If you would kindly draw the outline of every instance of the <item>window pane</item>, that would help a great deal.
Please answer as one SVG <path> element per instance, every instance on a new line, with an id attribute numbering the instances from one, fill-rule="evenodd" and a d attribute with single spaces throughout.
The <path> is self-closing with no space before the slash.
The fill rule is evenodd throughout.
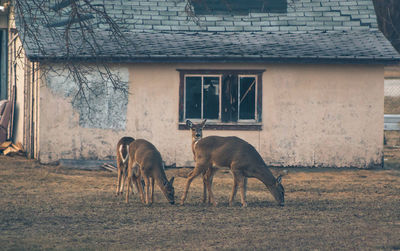
<path id="1" fill-rule="evenodd" d="M 204 77 L 203 92 L 204 90 L 204 105 L 203 118 L 212 119 L 218 119 L 219 117 L 219 85 L 220 85 L 219 81 L 219 77 Z"/>
<path id="2" fill-rule="evenodd" d="M 188 118 L 201 118 L 201 77 L 186 77 L 186 102 L 185 106 L 186 108 L 186 112 L 185 117 Z"/>
<path id="3" fill-rule="evenodd" d="M 256 96 L 255 92 L 256 88 L 256 81 L 255 77 L 242 77 L 240 78 L 239 89 L 240 93 L 239 108 L 239 119 L 255 119 L 255 100 Z"/>
<path id="4" fill-rule="evenodd" d="M 237 0 L 191 0 L 193 5 L 195 13 L 199 15 L 222 14 L 236 14 L 247 15 L 251 12 L 261 13 L 265 12 L 278 13 L 285 13 L 287 10 L 287 0 L 253 0 L 249 1 Z"/>

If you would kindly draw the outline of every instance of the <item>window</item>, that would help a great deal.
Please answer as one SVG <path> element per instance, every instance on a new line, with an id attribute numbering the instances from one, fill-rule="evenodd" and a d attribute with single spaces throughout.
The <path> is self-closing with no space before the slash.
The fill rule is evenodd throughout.
<path id="1" fill-rule="evenodd" d="M 187 119 L 200 121 L 204 119 L 208 120 L 207 127 L 217 129 L 226 129 L 261 130 L 262 90 L 262 76 L 263 70 L 178 70 L 180 73 L 180 86 L 179 111 L 180 129 L 186 129 L 184 124 Z"/>
<path id="2" fill-rule="evenodd" d="M 287 12 L 287 0 L 253 0 L 249 1 L 237 0 L 191 0 L 195 13 L 198 15 L 223 14 L 233 14 L 246 15 L 250 12 L 267 13 L 283 13 Z"/>

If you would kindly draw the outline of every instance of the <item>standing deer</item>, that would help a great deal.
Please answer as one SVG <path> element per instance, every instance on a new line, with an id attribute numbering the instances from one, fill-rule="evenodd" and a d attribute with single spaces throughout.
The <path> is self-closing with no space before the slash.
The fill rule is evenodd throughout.
<path id="1" fill-rule="evenodd" d="M 219 167 L 229 167 L 233 177 L 234 183 L 229 202 L 231 206 L 237 191 L 237 186 L 239 186 L 241 191 L 241 202 L 243 207 L 247 207 L 246 199 L 247 177 L 255 177 L 265 184 L 277 202 L 282 206 L 284 205 L 284 189 L 281 183 L 281 177 L 275 178 L 259 154 L 254 147 L 245 141 L 237 137 L 229 137 L 209 136 L 197 141 L 194 147 L 196 162 L 194 170 L 190 173 L 187 179 L 184 193 L 181 199 L 182 206 L 186 198 L 191 183 L 195 177 L 206 172 L 214 166 Z M 212 204 L 217 205 L 212 192 L 210 179 L 206 179 L 206 185 Z"/>
<path id="2" fill-rule="evenodd" d="M 142 203 L 148 204 L 153 202 L 154 190 L 155 181 L 171 205 L 174 204 L 175 200 L 174 195 L 174 189 L 173 185 L 174 177 L 169 180 L 167 179 L 162 161 L 161 155 L 154 145 L 143 139 L 138 139 L 130 143 L 129 148 L 128 180 L 129 183 L 136 182 L 140 192 Z M 138 185 L 143 177 L 145 184 L 145 199 L 142 187 Z M 129 203 L 129 185 L 126 197 L 126 202 Z M 151 186 L 151 200 L 150 197 L 150 184 Z"/>
<path id="3" fill-rule="evenodd" d="M 200 124 L 194 124 L 189 120 L 186 121 L 186 125 L 191 129 L 192 139 L 192 149 L 194 160 L 195 161 L 196 161 L 195 150 L 195 146 L 200 139 L 201 141 L 203 134 L 203 129 L 207 120 L 208 119 L 204 119 Z M 207 169 L 203 174 L 202 172 L 203 180 L 203 203 L 206 203 L 207 199 L 207 188 L 206 183 L 208 179 L 210 182 L 211 187 L 212 185 L 212 181 L 214 173 L 215 175 L 216 169 L 214 168 L 209 168 L 211 169 Z M 208 196 L 208 202 L 210 205 L 211 201 L 211 197 L 209 196 Z M 190 172 L 189 175 L 190 176 L 192 172 Z"/>
<path id="4" fill-rule="evenodd" d="M 129 148 L 129 144 L 134 141 L 134 138 L 130 137 L 123 137 L 118 141 L 117 145 L 116 154 L 117 163 L 118 175 L 118 179 L 116 192 L 116 196 L 121 195 L 123 194 L 124 186 L 127 175 L 127 173 L 129 154 L 128 150 Z M 132 186 L 132 190 L 133 192 L 133 188 Z"/>

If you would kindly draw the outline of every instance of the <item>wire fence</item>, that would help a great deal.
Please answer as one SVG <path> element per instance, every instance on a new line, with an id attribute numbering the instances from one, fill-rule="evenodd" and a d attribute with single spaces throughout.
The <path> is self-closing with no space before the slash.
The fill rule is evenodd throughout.
<path id="1" fill-rule="evenodd" d="M 387 114 L 400 114 L 400 79 L 387 79 L 385 80 L 384 89 L 384 113 Z"/>

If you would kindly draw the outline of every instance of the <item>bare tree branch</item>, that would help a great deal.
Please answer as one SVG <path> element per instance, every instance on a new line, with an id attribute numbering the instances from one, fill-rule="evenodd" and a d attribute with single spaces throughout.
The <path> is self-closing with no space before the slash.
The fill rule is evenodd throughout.
<path id="1" fill-rule="evenodd" d="M 106 25 L 108 33 L 108 38 L 112 40 L 115 45 L 123 49 L 127 46 L 133 46 L 132 42 L 125 37 L 123 31 L 123 25 L 115 18 L 109 15 L 104 5 L 101 1 L 80 0 L 65 0 L 61 1 L 47 0 L 12 0 L 12 5 L 14 9 L 15 19 L 22 42 L 28 48 L 34 48 L 39 55 L 44 55 L 44 58 L 48 57 L 52 61 L 41 60 L 41 64 L 49 66 L 54 60 L 59 66 L 60 63 L 77 86 L 77 90 L 73 102 L 77 99 L 81 99 L 91 109 L 88 97 L 90 93 L 95 94 L 95 90 L 91 86 L 90 80 L 87 76 L 94 70 L 100 75 L 103 81 L 103 88 L 107 88 L 107 84 L 111 84 L 114 90 L 128 94 L 128 85 L 117 74 L 110 70 L 108 64 L 105 64 L 102 56 L 106 50 L 99 41 L 99 37 L 104 36 L 104 33 L 100 34 L 99 25 Z M 47 48 L 51 42 L 60 44 L 63 49 L 62 60 L 57 60 L 59 55 L 53 55 L 48 52 Z M 94 67 L 89 64 L 77 63 L 79 58 L 88 58 Z M 51 67 L 40 68 L 41 73 L 55 70 Z M 40 36 L 44 34 L 48 35 L 50 41 L 46 40 Z"/>

